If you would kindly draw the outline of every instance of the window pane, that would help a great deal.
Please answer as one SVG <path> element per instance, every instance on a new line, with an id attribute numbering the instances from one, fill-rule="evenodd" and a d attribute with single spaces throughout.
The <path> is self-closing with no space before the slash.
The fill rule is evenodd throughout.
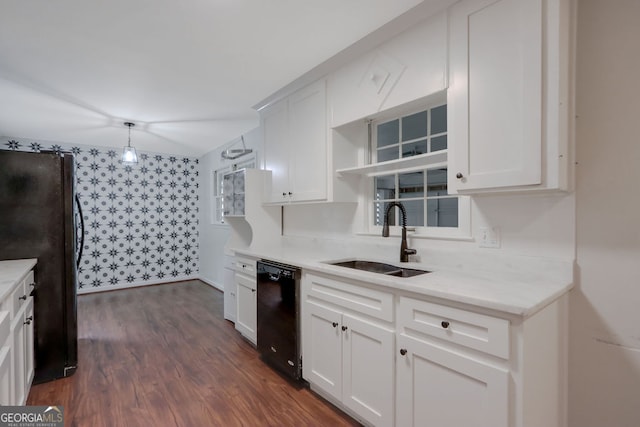
<path id="1" fill-rule="evenodd" d="M 395 146 L 390 148 L 380 149 L 377 152 L 377 162 L 381 162 L 391 160 L 398 159 L 398 148 L 399 147 Z"/>
<path id="2" fill-rule="evenodd" d="M 427 200 L 427 225 L 433 227 L 458 227 L 458 198 L 444 198 L 442 199 L 431 199 Z"/>
<path id="3" fill-rule="evenodd" d="M 447 195 L 447 169 L 445 168 L 443 169 L 431 169 L 427 171 L 427 196 L 438 196 Z"/>
<path id="4" fill-rule="evenodd" d="M 395 175 L 390 175 L 388 176 L 383 176 L 375 177 L 375 181 L 374 200 L 390 200 L 395 199 Z"/>
<path id="5" fill-rule="evenodd" d="M 447 149 L 447 138 L 446 134 L 441 136 L 435 137 L 431 139 L 431 151 L 433 152 L 441 150 Z"/>
<path id="6" fill-rule="evenodd" d="M 406 141 L 427 136 L 427 131 L 428 127 L 427 124 L 428 116 L 427 111 L 424 111 L 408 116 L 402 118 L 402 141 Z"/>
<path id="7" fill-rule="evenodd" d="M 436 134 L 440 133 L 447 132 L 447 105 L 442 106 L 431 109 L 431 134 Z"/>
<path id="8" fill-rule="evenodd" d="M 418 172 L 399 174 L 399 198 L 409 198 L 424 197 L 424 176 L 422 171 Z"/>
<path id="9" fill-rule="evenodd" d="M 427 153 L 427 140 L 423 140 L 405 144 L 402 145 L 402 157 L 409 157 L 421 154 Z"/>
<path id="10" fill-rule="evenodd" d="M 374 204 L 374 224 L 380 226 L 384 225 L 384 216 L 387 207 L 390 202 L 378 202 Z M 393 226 L 396 225 L 396 214 L 395 212 L 397 208 L 393 208 L 389 213 L 389 225 Z"/>
<path id="11" fill-rule="evenodd" d="M 399 141 L 399 120 L 397 119 L 392 121 L 381 124 L 377 126 L 377 147 L 382 147 L 393 144 L 397 144 Z"/>
<path id="12" fill-rule="evenodd" d="M 413 201 L 406 201 L 402 202 L 405 207 L 407 214 L 407 226 L 424 226 L 424 200 L 417 200 Z"/>

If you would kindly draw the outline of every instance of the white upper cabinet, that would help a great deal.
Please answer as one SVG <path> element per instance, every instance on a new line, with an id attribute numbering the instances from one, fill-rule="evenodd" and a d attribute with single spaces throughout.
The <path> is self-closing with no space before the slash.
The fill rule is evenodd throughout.
<path id="1" fill-rule="evenodd" d="M 465 0 L 454 5 L 450 11 L 450 73 L 448 95 L 449 161 L 449 189 L 463 193 L 514 191 L 535 189 L 550 190 L 565 190 L 567 186 L 567 172 L 569 152 L 569 94 L 570 38 L 569 0 Z"/>
<path id="2" fill-rule="evenodd" d="M 326 96 L 325 81 L 321 80 L 264 109 L 261 113 L 262 128 L 264 135 L 264 149 L 265 169 L 272 171 L 271 188 L 267 195 L 267 203 L 279 203 L 319 201 L 327 199 L 327 141 Z"/>
<path id="3" fill-rule="evenodd" d="M 374 115 L 380 112 L 444 90 L 447 86 L 447 24 L 446 13 L 442 12 L 431 17 L 382 44 L 368 53 L 359 57 L 333 73 L 329 78 L 328 94 L 331 114 L 330 123 L 333 128 Z"/>

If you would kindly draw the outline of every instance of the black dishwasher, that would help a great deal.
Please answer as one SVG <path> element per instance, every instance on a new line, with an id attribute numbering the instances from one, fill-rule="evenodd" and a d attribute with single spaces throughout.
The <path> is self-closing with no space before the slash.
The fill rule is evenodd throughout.
<path id="1" fill-rule="evenodd" d="M 301 380 L 301 368 L 299 334 L 299 298 L 300 268 L 267 260 L 259 260 L 257 264 L 257 347 L 263 361 L 280 372 L 294 380 Z"/>

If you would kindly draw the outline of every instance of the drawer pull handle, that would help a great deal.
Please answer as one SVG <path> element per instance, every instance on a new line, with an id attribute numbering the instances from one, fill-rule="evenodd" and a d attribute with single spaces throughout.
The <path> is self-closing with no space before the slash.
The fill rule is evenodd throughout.
<path id="1" fill-rule="evenodd" d="M 462 179 L 464 177 L 462 173 L 458 172 L 456 175 L 457 180 L 458 179 Z"/>
<path id="2" fill-rule="evenodd" d="M 442 328 L 447 329 L 450 325 L 451 324 L 447 321 L 442 321 L 441 324 Z"/>
<path id="3" fill-rule="evenodd" d="M 338 325 L 338 323 L 336 322 L 332 322 L 332 325 L 335 329 Z"/>
<path id="4" fill-rule="evenodd" d="M 347 326 L 343 326 L 341 327 L 342 331 L 345 331 L 349 328 Z"/>
<path id="5" fill-rule="evenodd" d="M 400 353 L 402 356 L 406 355 L 407 351 L 406 349 L 400 349 Z"/>
<path id="6" fill-rule="evenodd" d="M 25 295 L 19 297 L 20 300 L 25 300 L 26 302 L 27 297 L 26 293 Z"/>

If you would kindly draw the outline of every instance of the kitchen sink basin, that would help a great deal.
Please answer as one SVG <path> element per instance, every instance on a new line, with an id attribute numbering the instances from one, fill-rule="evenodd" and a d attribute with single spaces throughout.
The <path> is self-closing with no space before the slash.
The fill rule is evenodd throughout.
<path id="1" fill-rule="evenodd" d="M 358 260 L 348 260 L 350 261 L 345 261 L 330 263 L 332 265 L 370 272 L 399 277 L 411 277 L 431 272 L 425 270 L 413 269 L 400 267 L 393 265 L 379 262 Z"/>

